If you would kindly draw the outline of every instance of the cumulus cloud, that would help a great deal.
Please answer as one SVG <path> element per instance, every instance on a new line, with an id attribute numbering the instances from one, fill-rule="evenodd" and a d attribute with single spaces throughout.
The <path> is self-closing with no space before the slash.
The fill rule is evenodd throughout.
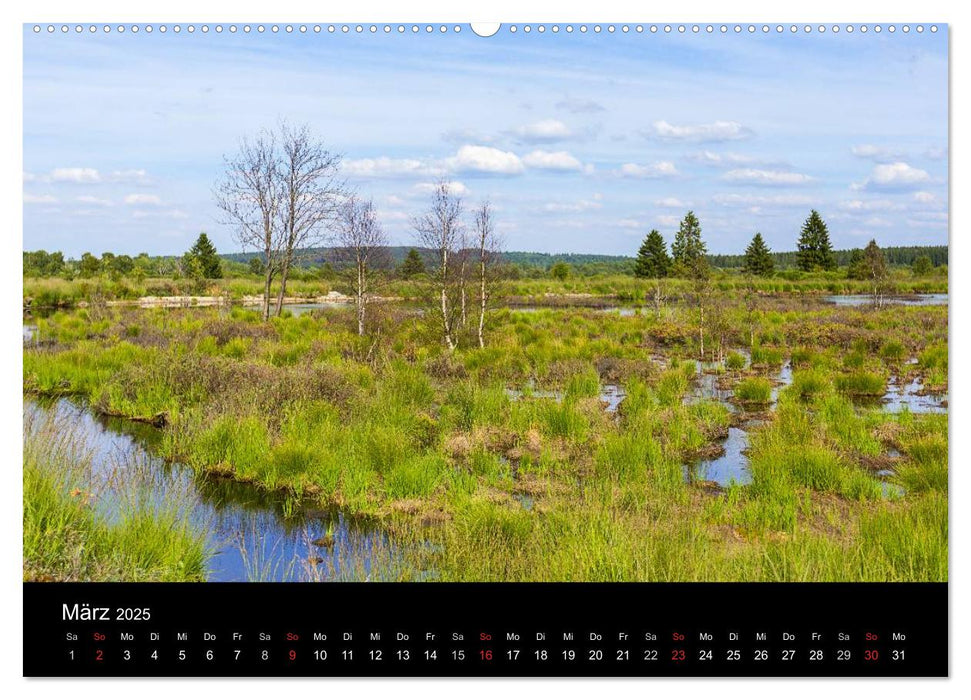
<path id="1" fill-rule="evenodd" d="M 441 173 L 441 169 L 427 162 L 417 159 L 395 159 L 387 157 L 345 160 L 342 166 L 345 173 L 351 177 L 372 178 L 384 178 L 437 175 Z"/>
<path id="2" fill-rule="evenodd" d="M 26 204 L 47 204 L 56 203 L 57 199 L 53 196 L 49 194 L 37 195 L 28 193 L 24 193 L 23 198 L 23 202 Z"/>
<path id="3" fill-rule="evenodd" d="M 157 206 L 162 204 L 161 199 L 157 195 L 136 193 L 127 195 L 124 199 L 125 204 L 132 205 L 143 205 Z"/>
<path id="4" fill-rule="evenodd" d="M 669 227 L 676 227 L 680 225 L 681 220 L 678 216 L 672 215 L 658 215 L 655 220 L 658 224 L 662 226 Z"/>
<path id="5" fill-rule="evenodd" d="M 595 101 L 591 100 L 572 97 L 566 97 L 555 104 L 556 108 L 575 113 L 594 113 L 606 111 L 604 107 Z"/>
<path id="6" fill-rule="evenodd" d="M 887 190 L 915 188 L 931 181 L 931 177 L 927 171 L 912 166 L 902 161 L 876 165 L 868 178 L 861 183 L 855 183 L 851 188 L 856 189 L 883 189 Z"/>
<path id="7" fill-rule="evenodd" d="M 675 176 L 679 174 L 674 163 L 669 161 L 659 161 L 652 164 L 642 165 L 634 163 L 624 163 L 617 172 L 621 177 L 648 179 L 668 177 Z"/>
<path id="8" fill-rule="evenodd" d="M 535 150 L 523 156 L 522 161 L 527 167 L 536 169 L 554 171 L 578 171 L 583 169 L 583 164 L 575 157 L 567 151 L 555 151 L 555 152 L 539 150 Z"/>
<path id="9" fill-rule="evenodd" d="M 49 176 L 50 181 L 55 182 L 75 183 L 88 184 L 101 182 L 102 179 L 100 173 L 95 168 L 73 167 L 53 169 Z"/>
<path id="10" fill-rule="evenodd" d="M 731 121 L 717 121 L 709 124 L 687 125 L 677 125 L 661 120 L 653 123 L 651 135 L 662 140 L 673 141 L 698 142 L 719 142 L 741 140 L 753 136 L 752 130 L 737 122 Z"/>
<path id="11" fill-rule="evenodd" d="M 625 218 L 617 221 L 616 226 L 620 228 L 629 229 L 633 230 L 638 229 L 644 228 L 646 225 L 642 222 L 638 220 L 630 218 Z"/>
<path id="12" fill-rule="evenodd" d="M 528 143 L 546 143 L 559 141 L 571 138 L 575 135 L 565 123 L 555 119 L 545 119 L 534 123 L 517 127 L 511 130 L 512 135 L 521 141 Z"/>
<path id="13" fill-rule="evenodd" d="M 815 179 L 808 175 L 787 171 L 769 170 L 750 168 L 741 168 L 728 171 L 721 178 L 730 182 L 744 184 L 765 185 L 774 186 L 803 185 L 811 182 Z"/>
<path id="14" fill-rule="evenodd" d="M 524 169 L 521 159 L 514 153 L 487 146 L 471 145 L 465 145 L 460 148 L 455 156 L 447 160 L 449 168 L 456 172 L 464 172 L 497 175 L 517 175 L 522 173 Z"/>
<path id="15" fill-rule="evenodd" d="M 852 146 L 851 150 L 852 154 L 857 157 L 872 160 L 878 162 L 890 162 L 902 159 L 905 155 L 902 151 L 888 147 L 869 144 Z"/>

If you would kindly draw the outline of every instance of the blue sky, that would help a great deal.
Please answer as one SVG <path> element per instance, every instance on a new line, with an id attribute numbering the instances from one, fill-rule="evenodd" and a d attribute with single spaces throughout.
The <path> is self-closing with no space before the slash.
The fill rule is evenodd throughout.
<path id="1" fill-rule="evenodd" d="M 823 213 L 836 248 L 864 246 L 871 237 L 882 245 L 947 244 L 948 65 L 946 33 L 746 34 L 592 34 L 502 32 L 486 40 L 466 30 L 458 34 L 254 33 L 37 33 L 24 29 L 24 249 L 161 254 L 181 254 L 204 229 L 222 252 L 238 249 L 212 201 L 212 187 L 241 137 L 283 119 L 309 123 L 332 149 L 343 154 L 347 183 L 374 202 L 394 243 L 414 243 L 410 221 L 426 204 L 431 183 L 448 176 L 470 207 L 487 198 L 493 203 L 500 232 L 511 250 L 632 254 L 652 227 L 670 241 L 685 210 L 695 210 L 711 252 L 740 252 L 757 230 L 774 250 L 793 250 L 799 227 L 812 207 Z"/>

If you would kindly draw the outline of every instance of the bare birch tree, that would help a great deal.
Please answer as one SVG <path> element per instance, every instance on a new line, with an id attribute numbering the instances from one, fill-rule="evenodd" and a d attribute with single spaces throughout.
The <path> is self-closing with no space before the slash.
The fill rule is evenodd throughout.
<path id="1" fill-rule="evenodd" d="M 363 201 L 351 195 L 339 208 L 336 226 L 336 244 L 341 258 L 348 263 L 346 269 L 350 277 L 355 299 L 358 335 L 365 336 L 365 323 L 367 306 L 371 300 L 374 272 L 379 256 L 384 256 L 390 241 L 377 219 L 375 210 L 370 200 Z"/>
<path id="2" fill-rule="evenodd" d="M 234 238 L 243 250 L 254 249 L 262 253 L 265 262 L 262 313 L 264 321 L 269 318 L 272 281 L 280 268 L 281 233 L 278 219 L 281 206 L 276 140 L 272 132 L 263 130 L 253 140 L 243 139 L 236 155 L 225 159 L 225 175 L 215 188 L 216 203 L 224 215 L 224 222 L 234 227 Z"/>
<path id="3" fill-rule="evenodd" d="M 323 244 L 336 219 L 339 205 L 346 195 L 346 187 L 338 175 L 342 156 L 328 150 L 306 125 L 292 127 L 284 122 L 280 124 L 278 173 L 281 204 L 278 210 L 279 223 L 281 230 L 281 249 L 279 264 L 280 286 L 278 295 L 276 313 L 281 314 L 289 274 L 299 250 Z"/>
<path id="4" fill-rule="evenodd" d="M 484 332 L 486 313 L 492 298 L 493 289 L 498 279 L 498 264 L 500 260 L 501 240 L 495 230 L 491 205 L 487 200 L 474 212 L 474 232 L 476 251 L 476 260 L 478 283 L 478 299 L 479 313 L 477 333 L 479 347 L 485 347 Z"/>
<path id="5" fill-rule="evenodd" d="M 461 215 L 463 210 L 460 198 L 452 194 L 449 182 L 443 179 L 438 184 L 433 195 L 433 199 L 430 209 L 424 214 L 414 219 L 413 226 L 421 245 L 435 252 L 437 263 L 432 276 L 437 289 L 438 305 L 436 311 L 440 316 L 441 326 L 444 344 L 450 351 L 456 348 L 455 331 L 454 288 L 458 279 L 458 271 L 454 258 L 457 249 L 462 239 Z"/>

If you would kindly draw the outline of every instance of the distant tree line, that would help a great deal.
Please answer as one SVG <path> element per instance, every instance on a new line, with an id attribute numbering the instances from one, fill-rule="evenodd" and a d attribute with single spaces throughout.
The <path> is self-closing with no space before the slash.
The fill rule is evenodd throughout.
<path id="1" fill-rule="evenodd" d="M 804 272 L 833 271 L 840 267 L 846 267 L 848 276 L 859 278 L 861 261 L 879 251 L 886 266 L 910 266 L 915 275 L 926 274 L 936 267 L 948 264 L 948 246 L 915 246 L 879 248 L 873 239 L 865 250 L 858 249 L 833 251 L 826 223 L 816 210 L 811 210 L 800 231 L 795 252 L 773 253 L 768 247 L 760 233 L 756 232 L 742 255 L 708 254 L 700 235 L 700 225 L 693 211 L 687 212 L 676 233 L 669 256 L 662 235 L 656 230 L 651 230 L 644 239 L 635 258 L 633 275 L 644 278 L 689 277 L 692 261 L 703 257 L 709 266 L 724 269 L 740 269 L 743 273 L 765 277 L 773 275 L 777 269 L 797 269 Z"/>
<path id="2" fill-rule="evenodd" d="M 948 263 L 948 246 L 888 246 L 883 249 L 888 265 L 899 267 L 909 267 L 921 256 L 926 256 L 934 268 Z M 745 254 L 709 254 L 708 259 L 713 266 L 723 269 L 740 269 L 744 266 Z M 788 251 L 784 252 L 769 252 L 777 270 L 798 268 L 798 251 Z M 856 249 L 833 250 L 837 267 L 848 267 Z"/>

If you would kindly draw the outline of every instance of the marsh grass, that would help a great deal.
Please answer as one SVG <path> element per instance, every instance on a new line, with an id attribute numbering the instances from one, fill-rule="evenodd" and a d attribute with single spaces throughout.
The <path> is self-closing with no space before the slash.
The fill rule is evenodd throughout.
<path id="1" fill-rule="evenodd" d="M 190 523 L 186 512 L 191 505 L 174 493 L 160 501 L 127 473 L 132 465 L 118 465 L 114 473 L 107 476 L 97 474 L 92 463 L 93 453 L 78 440 L 70 425 L 50 421 L 41 422 L 27 413 L 24 431 L 24 464 L 23 567 L 25 580 L 86 581 L 191 581 L 205 579 L 208 555 L 205 533 Z"/>
<path id="2" fill-rule="evenodd" d="M 834 384 L 838 392 L 852 396 L 871 397 L 880 397 L 886 393 L 886 381 L 884 377 L 878 374 L 864 371 L 858 371 L 840 375 L 835 378 Z"/>
<path id="3" fill-rule="evenodd" d="M 24 389 L 42 395 L 83 395 L 99 411 L 136 417 L 167 416 L 160 449 L 165 456 L 278 493 L 290 504 L 312 502 L 379 519 L 408 552 L 400 556 L 383 547 L 351 554 L 351 560 L 385 562 L 366 576 L 454 580 L 914 580 L 946 578 L 947 416 L 888 415 L 852 403 L 859 390 L 883 394 L 887 360 L 877 353 L 896 337 L 920 358 L 919 371 L 947 382 L 946 309 L 930 307 L 889 310 L 840 309 L 772 300 L 754 323 L 726 289 L 726 347 L 747 347 L 751 332 L 757 339 L 749 369 L 742 353 L 728 354 L 718 388 L 735 381 L 735 399 L 757 400 L 767 414 L 760 425 L 748 427 L 750 485 L 707 491 L 684 474 L 700 456 L 716 454 L 735 418 L 724 402 L 702 398 L 712 374 L 699 374 L 696 316 L 674 305 L 659 320 L 652 313 L 623 316 L 590 309 L 499 310 L 491 319 L 489 346 L 445 352 L 420 316 L 404 316 L 386 329 L 374 351 L 354 333 L 353 314 L 338 310 L 261 323 L 253 310 L 111 310 L 99 316 L 62 312 L 43 320 L 55 346 L 24 349 Z M 281 565 L 270 541 L 246 554 L 253 577 L 330 580 L 353 568 L 324 551 Z M 904 495 L 888 499 L 867 464 L 883 459 L 890 445 L 901 451 L 894 478 Z M 621 385 L 626 396 L 614 416 L 605 411 L 598 397 L 607 383 Z M 771 405 L 774 374 L 788 356 L 795 368 L 792 382 Z M 908 528 L 922 542 L 906 542 Z"/>
<path id="4" fill-rule="evenodd" d="M 738 402 L 746 404 L 768 404 L 771 400 L 772 386 L 771 382 L 767 379 L 759 377 L 752 377 L 740 381 L 734 388 L 734 397 Z"/>

